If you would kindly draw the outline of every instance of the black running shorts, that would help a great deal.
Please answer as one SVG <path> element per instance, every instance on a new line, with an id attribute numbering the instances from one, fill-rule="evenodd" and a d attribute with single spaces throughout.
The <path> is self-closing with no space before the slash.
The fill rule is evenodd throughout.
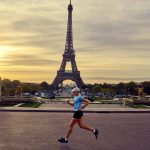
<path id="1" fill-rule="evenodd" d="M 81 111 L 74 111 L 74 113 L 73 118 L 78 119 L 79 119 L 83 116 L 83 112 Z"/>

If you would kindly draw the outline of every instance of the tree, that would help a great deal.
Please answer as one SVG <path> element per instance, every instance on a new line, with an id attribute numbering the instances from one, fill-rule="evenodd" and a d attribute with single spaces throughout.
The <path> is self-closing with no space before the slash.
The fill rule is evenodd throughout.
<path id="1" fill-rule="evenodd" d="M 136 83 L 132 81 L 126 84 L 128 85 L 126 86 L 128 90 L 128 94 L 132 94 L 133 95 L 137 94 L 137 90 L 136 92 L 137 87 Z"/>
<path id="2" fill-rule="evenodd" d="M 125 90 L 126 88 L 125 83 L 121 82 L 120 83 L 116 85 L 116 89 L 118 94 L 125 94 Z"/>
<path id="3" fill-rule="evenodd" d="M 7 89 L 12 88 L 12 85 L 11 80 L 7 79 L 3 79 L 2 81 L 2 85 Z"/>
<path id="4" fill-rule="evenodd" d="M 111 88 L 113 86 L 111 84 L 103 83 L 102 88 L 106 89 L 107 88 Z"/>
<path id="5" fill-rule="evenodd" d="M 33 92 L 32 91 L 32 89 L 30 85 L 30 84 L 23 84 L 22 87 L 22 92 L 29 93 Z"/>
<path id="6" fill-rule="evenodd" d="M 12 87 L 16 89 L 16 87 L 20 85 L 21 84 L 19 80 L 13 80 L 12 83 Z"/>
<path id="7" fill-rule="evenodd" d="M 149 95 L 150 93 L 150 82 L 146 81 L 142 83 L 142 87 L 144 88 L 144 92 Z"/>
<path id="8" fill-rule="evenodd" d="M 2 91 L 4 96 L 9 96 L 11 94 L 9 93 L 11 88 L 12 88 L 12 85 L 11 80 L 7 79 L 3 79 L 2 82 Z"/>
<path id="9" fill-rule="evenodd" d="M 100 92 L 102 88 L 102 85 L 100 84 L 95 84 L 92 89 L 93 92 L 96 93 Z"/>
<path id="10" fill-rule="evenodd" d="M 41 88 L 42 86 L 42 90 L 48 90 L 49 88 L 49 87 L 48 83 L 44 81 L 44 83 L 43 81 L 40 85 Z"/>

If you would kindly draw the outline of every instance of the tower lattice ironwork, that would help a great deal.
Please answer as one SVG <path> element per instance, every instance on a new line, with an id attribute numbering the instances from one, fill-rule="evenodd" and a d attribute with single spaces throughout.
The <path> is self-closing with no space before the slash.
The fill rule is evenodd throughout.
<path id="1" fill-rule="evenodd" d="M 70 0 L 70 4 L 68 6 L 68 15 L 67 32 L 66 39 L 65 50 L 63 55 L 63 59 L 59 70 L 58 69 L 57 74 L 55 78 L 52 83 L 52 87 L 53 87 L 57 88 L 59 84 L 60 84 L 65 80 L 71 80 L 75 82 L 78 86 L 78 87 L 82 88 L 86 86 L 85 85 L 80 75 L 80 72 L 77 67 L 75 59 L 75 52 L 73 48 L 73 41 L 72 24 L 72 15 L 73 7 L 71 3 L 71 0 Z M 65 70 L 66 66 L 66 65 L 69 61 L 71 64 L 71 66 L 72 70 Z"/>

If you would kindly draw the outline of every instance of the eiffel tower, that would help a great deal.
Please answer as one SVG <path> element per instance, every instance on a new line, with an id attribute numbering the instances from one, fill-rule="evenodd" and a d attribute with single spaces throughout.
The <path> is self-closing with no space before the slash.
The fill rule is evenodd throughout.
<path id="1" fill-rule="evenodd" d="M 61 85 L 64 80 L 70 80 L 74 81 L 77 85 L 78 87 L 83 88 L 85 87 L 85 85 L 80 75 L 80 72 L 77 67 L 75 59 L 75 52 L 73 48 L 73 43 L 72 26 L 72 15 L 73 7 L 71 3 L 71 0 L 70 0 L 70 4 L 68 6 L 68 17 L 67 32 L 66 39 L 65 50 L 63 55 L 63 59 L 59 70 L 58 69 L 57 74 L 51 85 L 52 87 L 57 88 L 60 83 Z M 71 64 L 71 66 L 72 70 L 65 70 L 66 66 L 66 65 L 69 61 Z"/>

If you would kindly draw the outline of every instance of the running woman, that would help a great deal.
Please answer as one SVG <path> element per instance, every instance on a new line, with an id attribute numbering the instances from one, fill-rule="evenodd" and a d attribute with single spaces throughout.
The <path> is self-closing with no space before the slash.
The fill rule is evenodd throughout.
<path id="1" fill-rule="evenodd" d="M 93 133 L 94 134 L 96 139 L 97 139 L 98 135 L 98 129 L 94 129 L 94 128 L 88 125 L 83 122 L 83 114 L 82 110 L 87 106 L 89 105 L 90 101 L 87 99 L 81 96 L 80 91 L 81 90 L 77 87 L 75 87 L 72 91 L 72 93 L 74 97 L 74 103 L 72 103 L 68 100 L 67 99 L 67 104 L 68 104 L 74 107 L 74 113 L 73 117 L 70 122 L 69 125 L 69 126 L 66 136 L 59 139 L 58 140 L 59 142 L 64 143 L 68 143 L 68 140 L 73 130 L 74 125 L 77 123 L 78 123 L 79 127 L 83 129 L 85 129 Z M 84 105 L 82 107 L 82 103 L 83 101 Z"/>

